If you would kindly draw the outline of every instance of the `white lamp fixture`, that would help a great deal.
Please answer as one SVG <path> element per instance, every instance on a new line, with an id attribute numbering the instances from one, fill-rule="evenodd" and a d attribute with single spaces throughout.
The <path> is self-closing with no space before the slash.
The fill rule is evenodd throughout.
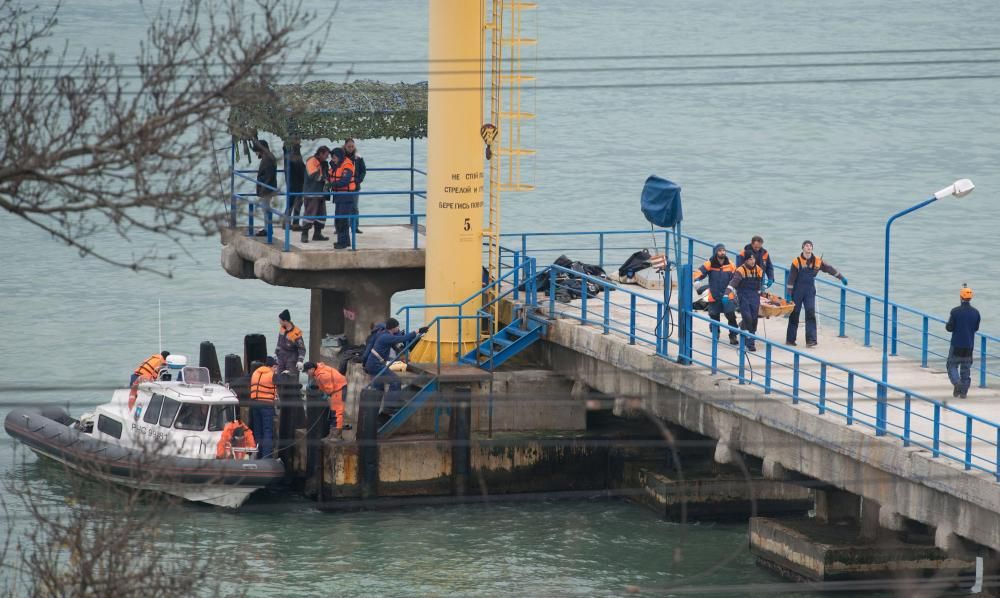
<path id="1" fill-rule="evenodd" d="M 951 185 L 933 194 L 936 199 L 943 199 L 950 196 L 954 196 L 956 198 L 961 198 L 972 192 L 975 188 L 974 183 L 969 179 L 961 179 L 956 181 Z"/>

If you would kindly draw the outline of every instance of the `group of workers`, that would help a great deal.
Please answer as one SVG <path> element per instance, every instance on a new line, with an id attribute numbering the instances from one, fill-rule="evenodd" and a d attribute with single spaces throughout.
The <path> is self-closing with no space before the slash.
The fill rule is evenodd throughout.
<path id="1" fill-rule="evenodd" d="M 718 244 L 714 247 L 712 257 L 703 263 L 693 274 L 694 281 L 708 279 L 707 310 L 711 319 L 720 322 L 722 314 L 726 316 L 729 326 L 756 334 L 761 294 L 775 282 L 773 264 L 760 236 L 755 236 L 737 256 L 735 266 L 729 259 L 724 245 Z M 806 346 L 817 347 L 816 294 L 815 279 L 821 271 L 848 285 L 848 279 L 830 264 L 814 254 L 812 241 L 805 240 L 801 246 L 801 253 L 793 260 L 787 277 L 784 299 L 795 303 L 788 319 L 785 344 L 796 347 L 800 313 L 804 308 Z M 951 311 L 945 330 L 952 333 L 947 361 L 947 370 L 953 389 L 953 397 L 966 398 L 971 384 L 971 368 L 975 346 L 975 336 L 981 321 L 980 313 L 971 304 L 973 290 L 964 285 L 960 291 L 960 305 Z M 745 343 L 746 351 L 756 351 L 755 339 L 749 336 Z M 739 344 L 738 333 L 730 331 L 729 342 L 734 345 Z M 713 324 L 713 332 L 717 339 L 721 330 Z M 741 320 L 737 325 L 736 311 L 740 312 Z"/>
<path id="2" fill-rule="evenodd" d="M 718 322 L 724 313 L 730 326 L 756 335 L 761 294 L 774 283 L 773 263 L 761 236 L 755 236 L 737 256 L 735 265 L 729 260 L 725 246 L 719 243 L 714 247 L 712 257 L 703 263 L 693 275 L 695 281 L 707 279 L 708 292 L 706 299 L 710 318 Z M 801 253 L 792 262 L 786 282 L 785 299 L 795 303 L 789 316 L 785 343 L 796 347 L 800 312 L 805 309 L 805 333 L 807 347 L 815 347 L 818 343 L 815 304 L 816 291 L 815 278 L 821 272 L 831 275 L 846 285 L 848 280 L 831 265 L 813 253 L 813 242 L 806 240 L 801 244 Z M 749 336 L 745 346 L 748 351 L 756 351 L 755 340 Z M 729 342 L 735 345 L 739 343 L 738 334 L 730 330 Z M 713 325 L 715 337 L 719 336 L 719 328 Z M 740 313 L 741 321 L 737 324 L 736 311 Z"/>
<path id="3" fill-rule="evenodd" d="M 326 397 L 330 412 L 328 420 L 330 430 L 339 433 L 344 427 L 344 396 L 347 383 L 346 378 L 337 369 L 322 363 L 305 360 L 306 351 L 302 331 L 292 322 L 290 312 L 286 309 L 279 313 L 279 328 L 275 357 L 268 356 L 264 364 L 253 371 L 250 380 L 250 399 L 256 403 L 251 409 L 253 425 L 260 443 L 260 458 L 270 458 L 273 448 L 274 402 L 278 397 L 276 377 L 280 374 L 290 375 L 299 372 L 307 374 L 311 385 Z"/>
<path id="4" fill-rule="evenodd" d="M 333 193 L 336 239 L 333 248 L 342 249 L 351 246 L 351 231 L 358 235 L 362 232 L 358 226 L 358 194 L 366 174 L 365 159 L 357 155 L 356 142 L 349 138 L 340 146 L 332 149 L 325 145 L 318 147 L 312 156 L 303 162 L 300 146 L 296 144 L 285 148 L 288 156 L 288 190 L 295 198 L 286 209 L 285 217 L 291 219 L 291 230 L 301 231 L 300 241 L 307 244 L 311 239 L 308 231 L 312 230 L 312 242 L 330 240 L 322 234 L 327 214 L 326 202 L 329 193 Z M 277 193 L 277 162 L 266 141 L 257 139 L 254 143 L 254 150 L 258 158 L 257 189 L 258 203 L 264 211 L 269 208 L 272 200 Z M 267 234 L 262 228 L 256 235 Z"/>

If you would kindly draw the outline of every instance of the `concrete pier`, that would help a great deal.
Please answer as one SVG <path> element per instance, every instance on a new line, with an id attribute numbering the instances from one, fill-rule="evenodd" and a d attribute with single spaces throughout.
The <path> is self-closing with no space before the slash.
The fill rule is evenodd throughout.
<path id="1" fill-rule="evenodd" d="M 243 279 L 258 279 L 271 285 L 304 288 L 312 291 L 308 349 L 311 358 L 319 359 L 322 338 L 327 335 L 345 335 L 349 344 L 363 343 L 372 322 L 383 321 L 390 312 L 390 301 L 393 294 L 405 290 L 423 288 L 425 263 L 424 234 L 422 227 L 417 228 L 417 248 L 413 249 L 414 229 L 408 225 L 366 226 L 364 235 L 358 239 L 358 250 L 334 249 L 332 241 L 301 243 L 298 232 L 292 232 L 290 251 L 283 251 L 283 229 L 275 228 L 274 242 L 268 245 L 262 237 L 248 237 L 242 229 L 222 229 L 222 267 L 232 276 Z"/>
<path id="2" fill-rule="evenodd" d="M 750 550 L 760 565 L 773 570 L 785 577 L 798 581 L 895 580 L 901 583 L 905 580 L 929 579 L 950 580 L 946 585 L 955 586 L 958 577 L 970 575 L 975 569 L 974 559 L 950 557 L 946 551 L 928 543 L 905 543 L 894 537 L 884 536 L 873 542 L 860 540 L 860 528 L 856 525 L 827 525 L 815 519 L 802 518 L 777 520 L 763 517 L 750 518 L 749 531 Z"/>
<path id="3" fill-rule="evenodd" d="M 600 326 L 583 325 L 569 318 L 552 320 L 542 347 L 546 364 L 554 371 L 613 397 L 629 397 L 644 413 L 718 441 L 717 456 L 723 458 L 736 452 L 767 460 L 771 469 L 797 473 L 875 502 L 896 515 L 938 528 L 992 550 L 1000 550 L 1000 485 L 988 475 L 964 470 L 952 462 L 933 458 L 929 451 L 905 446 L 897 439 L 876 437 L 867 427 L 846 425 L 832 415 L 819 415 L 811 405 L 793 404 L 789 398 L 765 395 L 758 387 L 740 385 L 727 376 L 713 375 L 708 368 L 680 365 L 655 355 L 652 348 L 632 345 L 619 333 L 604 334 Z"/>

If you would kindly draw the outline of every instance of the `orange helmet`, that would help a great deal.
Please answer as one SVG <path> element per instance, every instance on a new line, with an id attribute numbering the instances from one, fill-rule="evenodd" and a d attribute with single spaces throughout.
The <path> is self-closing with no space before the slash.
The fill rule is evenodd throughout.
<path id="1" fill-rule="evenodd" d="M 963 286 L 960 291 L 960 299 L 964 301 L 970 301 L 973 297 L 973 293 L 972 289 L 966 286 Z"/>

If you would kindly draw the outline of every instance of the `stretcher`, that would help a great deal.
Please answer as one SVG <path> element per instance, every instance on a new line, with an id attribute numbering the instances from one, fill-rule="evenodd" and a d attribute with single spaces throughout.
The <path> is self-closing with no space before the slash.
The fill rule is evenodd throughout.
<path id="1" fill-rule="evenodd" d="M 770 293 L 761 293 L 758 315 L 765 318 L 786 316 L 792 312 L 795 306 L 794 302 L 787 301 L 783 298 Z"/>

